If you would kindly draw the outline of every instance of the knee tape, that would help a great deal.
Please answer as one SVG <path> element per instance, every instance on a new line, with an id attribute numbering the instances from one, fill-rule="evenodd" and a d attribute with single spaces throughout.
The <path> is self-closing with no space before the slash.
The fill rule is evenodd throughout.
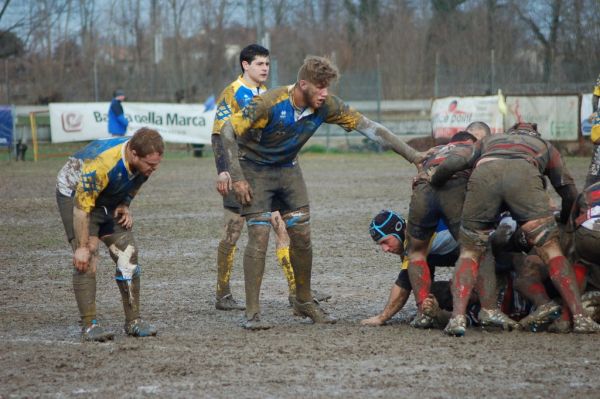
<path id="1" fill-rule="evenodd" d="M 116 264 L 116 274 L 115 278 L 118 280 L 130 280 L 141 272 L 138 263 L 138 252 L 132 235 L 129 231 L 124 233 L 116 233 L 104 238 L 103 240 L 108 247 L 111 257 Z"/>
<path id="2" fill-rule="evenodd" d="M 247 226 L 250 228 L 252 226 L 271 226 L 271 212 L 266 212 L 262 213 L 253 215 L 250 215 L 246 217 L 247 222 Z"/>
<path id="3" fill-rule="evenodd" d="M 527 222 L 522 227 L 523 230 L 528 243 L 533 246 L 540 247 L 554 239 L 558 239 L 559 235 L 558 228 L 555 219 L 552 217 L 548 217 Z"/>
<path id="4" fill-rule="evenodd" d="M 293 212 L 287 213 L 284 215 L 282 217 L 285 222 L 287 228 L 289 229 L 297 226 L 308 225 L 310 222 L 310 214 L 308 209 L 302 208 Z"/>

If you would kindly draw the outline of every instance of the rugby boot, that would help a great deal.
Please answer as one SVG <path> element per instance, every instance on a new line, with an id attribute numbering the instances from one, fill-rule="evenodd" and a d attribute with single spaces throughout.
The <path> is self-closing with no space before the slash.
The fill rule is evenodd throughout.
<path id="1" fill-rule="evenodd" d="M 308 317 L 315 323 L 320 324 L 335 324 L 337 321 L 337 319 L 331 316 L 324 310 L 319 306 L 319 304 L 313 301 L 309 302 L 301 303 L 294 298 L 293 303 L 294 313 L 301 316 Z"/>
<path id="2" fill-rule="evenodd" d="M 522 319 L 519 323 L 524 329 L 529 331 L 536 332 L 540 331 L 543 327 L 545 325 L 551 322 L 555 319 L 560 316 L 561 310 L 561 306 L 557 303 L 553 301 L 548 302 L 539 306 L 534 312 Z"/>
<path id="3" fill-rule="evenodd" d="M 106 330 L 102 327 L 98 325 L 96 320 L 93 320 L 91 324 L 87 327 L 82 328 L 81 337 L 83 341 L 103 342 L 114 339 L 114 334 Z"/>
<path id="4" fill-rule="evenodd" d="M 561 318 L 559 318 L 555 320 L 548 326 L 547 331 L 553 333 L 562 334 L 566 334 L 571 332 L 571 323 L 569 320 L 565 320 Z"/>
<path id="5" fill-rule="evenodd" d="M 428 329 L 433 327 L 434 325 L 434 319 L 431 317 L 423 313 L 419 312 L 418 312 L 414 318 L 410 323 L 411 327 L 419 329 Z"/>
<path id="6" fill-rule="evenodd" d="M 505 314 L 498 309 L 487 309 L 481 308 L 478 314 L 478 318 L 482 327 L 499 327 L 506 331 L 511 331 L 515 329 L 519 329 L 521 327 L 519 323 L 513 320 Z"/>
<path id="7" fill-rule="evenodd" d="M 457 316 L 451 317 L 447 325 L 443 331 L 446 335 L 458 337 L 461 337 L 465 335 L 467 324 L 467 320 L 465 315 L 459 315 Z"/>
<path id="8" fill-rule="evenodd" d="M 126 323 L 124 328 L 126 333 L 131 336 L 138 337 L 142 337 L 157 336 L 157 330 L 154 326 L 147 322 L 139 318 Z"/>
<path id="9" fill-rule="evenodd" d="M 241 324 L 242 328 L 249 330 L 265 330 L 269 329 L 273 327 L 272 325 L 266 322 L 261 320 L 259 315 L 255 314 L 252 318 L 249 319 L 245 318 L 242 322 Z"/>
<path id="10" fill-rule="evenodd" d="M 573 315 L 573 333 L 595 333 L 600 332 L 600 325 L 595 322 L 588 316 L 581 314 Z"/>
<path id="11" fill-rule="evenodd" d="M 320 292 L 315 290 L 311 290 L 311 294 L 313 298 L 313 300 L 317 302 L 317 303 L 327 301 L 331 299 L 332 295 L 324 292 Z M 291 307 L 293 306 L 293 302 L 295 298 L 295 295 L 289 295 L 288 298 L 289 306 Z"/>
<path id="12" fill-rule="evenodd" d="M 218 310 L 230 311 L 231 310 L 244 310 L 246 309 L 244 305 L 238 304 L 236 300 L 232 296 L 232 294 L 229 294 L 217 299 L 214 307 Z"/>

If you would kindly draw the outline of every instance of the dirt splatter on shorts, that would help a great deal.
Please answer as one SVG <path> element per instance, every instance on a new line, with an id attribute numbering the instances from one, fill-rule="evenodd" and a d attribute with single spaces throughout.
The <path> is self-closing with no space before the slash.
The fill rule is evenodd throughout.
<path id="1" fill-rule="evenodd" d="M 457 238 L 461 220 L 462 206 L 465 200 L 467 180 L 466 178 L 456 178 L 448 181 L 443 187 L 435 188 L 425 182 L 421 182 L 413 187 L 409 210 L 408 225 L 408 232 L 410 236 L 420 240 L 428 240 L 436 230 L 439 219 L 443 219 L 453 237 Z"/>
<path id="2" fill-rule="evenodd" d="M 252 190 L 253 197 L 251 205 L 242 207 L 241 216 L 252 214 L 270 212 L 278 210 L 282 214 L 299 209 L 299 208 L 309 206 L 308 194 L 300 166 L 296 163 L 295 165 L 287 166 L 260 165 L 250 161 L 241 160 L 240 164 L 246 180 L 247 180 Z"/>
<path id="3" fill-rule="evenodd" d="M 495 159 L 477 165 L 472 174 L 467 185 L 467 192 L 463 208 L 462 225 L 465 229 L 479 231 L 493 228 L 501 211 L 509 210 L 513 218 L 520 223 L 541 218 L 552 216 L 549 204 L 549 198 L 544 186 L 543 178 L 537 167 L 525 160 L 517 159 Z"/>

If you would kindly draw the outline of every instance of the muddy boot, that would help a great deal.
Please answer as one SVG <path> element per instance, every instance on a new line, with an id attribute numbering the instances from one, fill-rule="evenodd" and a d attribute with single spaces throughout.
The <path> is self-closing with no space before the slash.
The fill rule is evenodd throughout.
<path id="1" fill-rule="evenodd" d="M 510 331 L 521 328 L 520 324 L 509 317 L 498 309 L 486 309 L 482 308 L 478 314 L 478 318 L 482 327 L 499 327 L 506 331 Z"/>
<path id="2" fill-rule="evenodd" d="M 434 319 L 431 317 L 423 313 L 419 312 L 418 312 L 415 317 L 410 323 L 411 327 L 419 329 L 428 329 L 433 327 L 434 325 Z"/>
<path id="3" fill-rule="evenodd" d="M 233 299 L 232 294 L 229 294 L 217 299 L 215 304 L 215 308 L 218 310 L 230 311 L 231 310 L 244 310 L 246 309 L 244 305 L 238 304 L 234 298 Z"/>
<path id="4" fill-rule="evenodd" d="M 562 334 L 566 334 L 571 332 L 571 323 L 569 320 L 565 320 L 561 318 L 558 318 L 548 326 L 547 331 L 553 333 Z"/>
<path id="5" fill-rule="evenodd" d="M 561 315 L 561 306 L 557 303 L 553 301 L 550 301 L 540 306 L 533 312 L 526 317 L 522 319 L 519 323 L 524 329 L 529 331 L 536 332 L 540 331 L 543 327 L 543 326 L 548 324 Z"/>
<path id="6" fill-rule="evenodd" d="M 443 331 L 446 335 L 458 337 L 461 337 L 465 335 L 467 324 L 466 315 L 459 315 L 457 316 L 451 317 L 447 325 Z"/>
<path id="7" fill-rule="evenodd" d="M 581 298 L 582 302 L 582 306 L 584 310 L 584 313 L 591 317 L 596 321 L 600 320 L 600 291 L 590 291 L 583 294 Z"/>
<path id="8" fill-rule="evenodd" d="M 102 327 L 98 325 L 96 320 L 92 320 L 91 324 L 89 326 L 82 328 L 81 334 L 81 338 L 83 341 L 96 342 L 105 342 L 114 338 L 114 334 L 106 330 Z"/>
<path id="9" fill-rule="evenodd" d="M 294 312 L 301 316 L 308 317 L 315 323 L 320 324 L 335 324 L 337 321 L 337 319 L 331 316 L 318 305 L 320 304 L 313 302 L 315 301 L 309 302 L 301 303 L 294 299 L 293 304 Z"/>
<path id="10" fill-rule="evenodd" d="M 600 325 L 595 322 L 588 316 L 581 314 L 573 315 L 573 333 L 595 333 L 600 332 Z"/>
<path id="11" fill-rule="evenodd" d="M 261 320 L 259 315 L 255 314 L 250 319 L 246 318 L 242 321 L 241 326 L 243 328 L 249 330 L 265 330 L 269 329 L 273 327 L 272 325 L 266 322 Z"/>
<path id="12" fill-rule="evenodd" d="M 157 336 L 157 330 L 154 326 L 147 322 L 139 318 L 128 322 L 125 325 L 125 330 L 128 335 L 136 337 L 142 337 Z"/>

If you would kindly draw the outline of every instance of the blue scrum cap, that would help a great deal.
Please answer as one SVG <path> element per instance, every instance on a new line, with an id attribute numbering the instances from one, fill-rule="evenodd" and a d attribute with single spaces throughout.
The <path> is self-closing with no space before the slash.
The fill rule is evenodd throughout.
<path id="1" fill-rule="evenodd" d="M 390 235 L 394 236 L 400 240 L 404 244 L 406 226 L 406 222 L 400 214 L 390 210 L 382 210 L 371 221 L 369 228 L 369 232 L 373 240 L 378 243 L 382 239 Z"/>

